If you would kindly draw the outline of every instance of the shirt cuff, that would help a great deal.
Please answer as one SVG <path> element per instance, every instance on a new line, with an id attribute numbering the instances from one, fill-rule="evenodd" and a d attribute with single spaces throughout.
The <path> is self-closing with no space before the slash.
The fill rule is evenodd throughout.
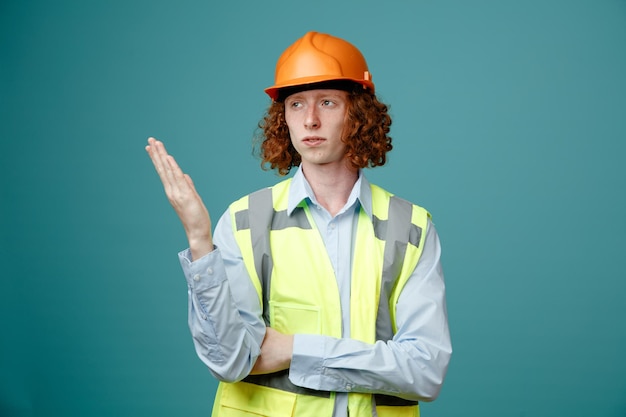
<path id="1" fill-rule="evenodd" d="M 289 377 L 290 381 L 295 385 L 312 389 L 319 390 L 323 389 L 322 385 L 324 344 L 324 337 L 317 335 L 295 334 L 294 338 L 292 358 L 290 366 Z"/>
<path id="2" fill-rule="evenodd" d="M 220 284 L 226 279 L 225 268 L 218 247 L 197 260 L 192 261 L 191 252 L 189 248 L 182 251 L 178 254 L 180 264 L 189 287 L 194 292 L 202 292 L 202 291 Z"/>

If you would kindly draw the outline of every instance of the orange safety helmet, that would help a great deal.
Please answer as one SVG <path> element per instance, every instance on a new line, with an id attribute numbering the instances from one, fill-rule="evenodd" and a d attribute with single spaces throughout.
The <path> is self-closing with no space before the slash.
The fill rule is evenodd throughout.
<path id="1" fill-rule="evenodd" d="M 275 84 L 263 90 L 274 100 L 278 100 L 280 89 L 296 86 L 329 81 L 344 80 L 355 82 L 374 93 L 375 88 L 365 59 L 359 50 L 352 44 L 342 39 L 326 34 L 315 32 L 308 32 L 284 51 L 277 61 L 275 72 Z"/>

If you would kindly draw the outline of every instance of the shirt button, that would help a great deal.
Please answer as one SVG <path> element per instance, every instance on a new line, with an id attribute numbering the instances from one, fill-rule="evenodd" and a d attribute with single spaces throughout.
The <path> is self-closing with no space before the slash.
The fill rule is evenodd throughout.
<path id="1" fill-rule="evenodd" d="M 206 314 L 202 314 L 201 316 L 203 320 L 207 320 L 207 318 Z"/>
<path id="2" fill-rule="evenodd" d="M 350 391 L 352 390 L 352 386 L 348 384 L 347 386 L 346 384 L 346 391 Z"/>
<path id="3" fill-rule="evenodd" d="M 214 274 L 213 273 L 213 269 L 209 267 L 207 270 L 207 274 L 210 275 Z"/>
<path id="4" fill-rule="evenodd" d="M 193 280 L 197 282 L 198 281 L 200 280 L 200 277 L 197 273 L 195 276 L 194 274 Z"/>

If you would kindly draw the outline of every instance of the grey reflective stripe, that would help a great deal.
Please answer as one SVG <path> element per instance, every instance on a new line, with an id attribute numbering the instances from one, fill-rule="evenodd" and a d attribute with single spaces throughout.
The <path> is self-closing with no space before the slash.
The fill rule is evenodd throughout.
<path id="1" fill-rule="evenodd" d="M 375 236 L 381 240 L 386 240 L 388 224 L 388 220 L 380 220 L 374 214 L 373 219 Z M 422 231 L 420 227 L 415 225 L 410 222 L 410 216 L 409 218 L 409 227 L 408 242 L 417 247 L 419 246 Z M 392 197 L 392 200 L 397 200 L 404 201 L 396 197 Z M 405 203 L 412 205 L 411 203 L 405 201 Z M 399 203 L 393 203 L 395 205 Z M 390 206 L 392 204 L 390 201 Z M 391 206 L 390 211 L 391 213 Z"/>
<path id="2" fill-rule="evenodd" d="M 272 219 L 271 230 L 282 230 L 291 227 L 296 227 L 302 229 L 313 229 L 309 221 L 303 208 L 298 206 L 294 210 L 290 216 L 288 215 L 286 210 L 275 212 Z"/>
<path id="3" fill-rule="evenodd" d="M 295 385 L 288 379 L 288 370 L 284 370 L 275 373 L 258 375 L 250 375 L 243 379 L 243 381 L 257 385 L 278 389 L 296 394 L 317 396 L 316 397 L 330 398 L 331 394 L 329 391 L 325 391 L 315 390 Z"/>
<path id="4" fill-rule="evenodd" d="M 236 229 L 237 231 L 242 230 L 248 229 L 250 228 L 249 221 L 249 211 L 247 210 L 243 210 L 235 213 L 235 221 Z"/>
<path id="5" fill-rule="evenodd" d="M 300 207 L 296 207 L 290 217 L 287 213 L 287 210 L 284 210 L 276 212 L 272 209 L 271 230 L 282 230 L 291 227 L 296 227 L 302 229 L 313 229 L 305 213 L 304 208 Z M 250 217 L 257 218 L 260 214 L 256 207 L 251 210 L 247 209 L 235 213 L 236 230 L 241 230 L 250 229 Z M 265 217 L 262 213 L 261 217 Z M 252 217 L 250 214 L 252 211 Z"/>
<path id="6" fill-rule="evenodd" d="M 315 390 L 294 385 L 288 378 L 288 369 L 271 374 L 255 375 L 248 375 L 243 381 L 253 384 L 278 389 L 296 394 L 305 395 L 309 395 L 326 398 L 330 398 L 331 394 L 329 391 L 325 391 Z M 373 394 L 374 396 L 376 405 L 387 406 L 414 406 L 418 404 L 418 401 L 412 401 L 388 395 L 380 394 Z"/>
<path id="7" fill-rule="evenodd" d="M 408 201 L 392 196 L 389 201 L 388 220 L 384 221 L 374 217 L 374 227 L 377 238 L 385 241 L 381 287 L 376 323 L 376 340 L 390 340 L 393 335 L 390 313 L 389 298 L 403 266 L 408 242 L 418 247 L 422 229 L 411 223 L 413 205 Z"/>
<path id="8" fill-rule="evenodd" d="M 421 239 L 422 231 L 421 227 L 418 226 L 411 223 L 410 226 L 409 237 L 409 241 L 413 246 L 418 247 Z"/>
<path id="9" fill-rule="evenodd" d="M 248 204 L 248 222 L 250 227 L 251 241 L 254 259 L 255 269 L 260 281 L 262 290 L 263 316 L 266 325 L 269 325 L 269 290 L 271 283 L 271 273 L 273 266 L 273 261 L 271 255 L 269 236 L 269 226 L 272 220 L 273 212 L 272 190 L 269 187 L 250 194 Z"/>

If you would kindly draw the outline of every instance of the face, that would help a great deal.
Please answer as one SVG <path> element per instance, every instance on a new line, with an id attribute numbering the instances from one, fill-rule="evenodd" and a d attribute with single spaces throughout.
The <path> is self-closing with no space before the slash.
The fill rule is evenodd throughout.
<path id="1" fill-rule="evenodd" d="M 346 149 L 345 144 L 341 141 L 348 102 L 348 93 L 342 90 L 324 89 L 300 91 L 285 98 L 285 117 L 293 146 L 302 157 L 302 167 L 311 166 L 319 166 L 333 164 L 345 166 L 344 160 Z"/>

